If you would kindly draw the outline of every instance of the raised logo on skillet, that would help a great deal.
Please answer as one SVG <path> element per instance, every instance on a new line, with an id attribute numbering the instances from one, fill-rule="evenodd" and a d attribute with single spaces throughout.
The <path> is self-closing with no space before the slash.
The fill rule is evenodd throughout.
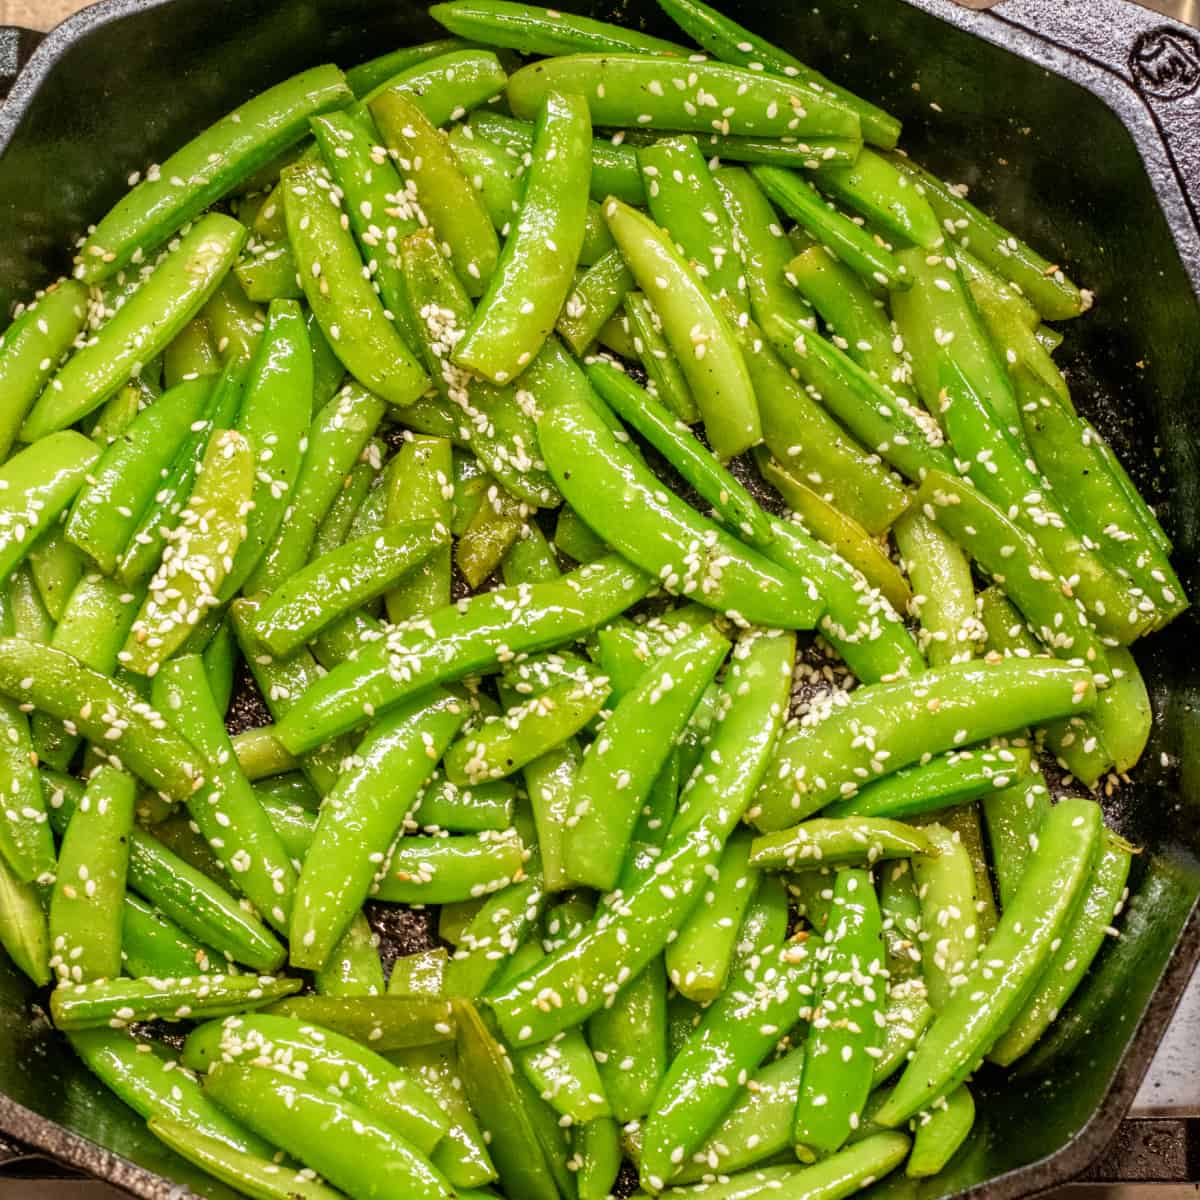
<path id="1" fill-rule="evenodd" d="M 1143 91 L 1159 99 L 1174 100 L 1190 94 L 1200 86 L 1200 47 L 1195 38 L 1184 32 L 1166 27 L 1162 27 L 1140 34 L 1130 53 L 1130 69 L 1135 81 Z"/>

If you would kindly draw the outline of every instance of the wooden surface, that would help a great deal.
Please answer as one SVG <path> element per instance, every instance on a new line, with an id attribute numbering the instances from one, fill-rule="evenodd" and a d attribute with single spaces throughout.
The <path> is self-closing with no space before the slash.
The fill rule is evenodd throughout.
<path id="1" fill-rule="evenodd" d="M 0 0 L 0 24 L 18 25 L 46 31 L 75 11 L 86 6 L 85 0 Z"/>

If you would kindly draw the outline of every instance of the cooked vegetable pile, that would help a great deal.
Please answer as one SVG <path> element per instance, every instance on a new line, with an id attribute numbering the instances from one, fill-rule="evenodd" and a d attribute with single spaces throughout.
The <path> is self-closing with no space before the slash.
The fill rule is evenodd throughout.
<path id="1" fill-rule="evenodd" d="M 429 10 L 453 36 L 342 70 L 322 65 L 264 91 L 143 174 L 79 244 L 74 271 L 19 312 L 0 344 L 0 725 L 0 941 L 85 1063 L 181 1155 L 252 1197 L 598 1199 L 614 1193 L 837 1200 L 893 1170 L 935 1175 L 967 1144 L 975 1116 L 970 1076 L 1055 1054 L 1055 1020 L 1115 928 L 1135 849 L 1107 830 L 1096 798 L 1133 768 L 1150 735 L 1151 705 L 1129 646 L 1186 608 L 1165 532 L 1103 439 L 1077 410 L 1052 352 L 1091 296 L 897 148 L 899 123 L 697 0 L 658 1 L 701 52 L 624 28 L 500 0 L 452 0 Z M 427 912 L 433 948 L 401 956 L 372 931 L 402 905 Z M 255 685 L 272 723 L 246 723 Z"/>

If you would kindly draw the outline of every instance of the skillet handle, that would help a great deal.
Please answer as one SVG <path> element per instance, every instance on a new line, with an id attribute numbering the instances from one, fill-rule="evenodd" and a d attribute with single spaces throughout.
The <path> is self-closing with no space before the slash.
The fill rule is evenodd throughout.
<path id="1" fill-rule="evenodd" d="M 999 0 L 990 11 L 989 17 L 1023 29 L 1076 58 L 1083 58 L 1106 75 L 1118 77 L 1138 94 L 1148 118 L 1165 144 L 1175 184 L 1184 197 L 1194 226 L 1200 231 L 1200 31 L 1129 0 Z M 965 0 L 967 7 L 982 7 L 980 0 Z"/>
<path id="2" fill-rule="evenodd" d="M 44 37 L 44 33 L 19 26 L 0 25 L 0 103 L 6 97 L 38 45 Z"/>

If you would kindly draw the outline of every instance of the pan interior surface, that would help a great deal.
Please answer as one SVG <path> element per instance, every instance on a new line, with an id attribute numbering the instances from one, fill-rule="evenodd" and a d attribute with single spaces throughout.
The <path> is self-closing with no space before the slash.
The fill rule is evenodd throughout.
<path id="1" fill-rule="evenodd" d="M 927 13 L 938 0 L 830 0 L 816 6 L 742 0 L 736 18 L 904 119 L 904 148 L 951 181 L 969 184 L 973 198 L 1096 293 L 1096 310 L 1067 326 L 1059 356 L 1078 404 L 1110 440 L 1148 498 L 1160 506 L 1180 576 L 1193 595 L 1200 589 L 1200 309 L 1133 139 L 1115 114 L 1087 89 Z M 437 35 L 422 7 L 375 0 L 112 0 L 71 22 L 72 39 L 33 91 L 27 86 L 0 122 L 18 120 L 0 164 L 0 287 L 4 308 L 67 267 L 66 247 L 123 192 L 128 174 L 142 169 L 247 96 L 306 66 L 333 59 L 346 67 L 388 48 Z M 1122 939 L 1113 939 L 1073 1004 L 1082 1013 L 1053 1061 L 1021 1077 L 981 1072 L 977 1130 L 946 1171 L 930 1181 L 888 1180 L 875 1189 L 927 1200 L 987 1184 L 992 1196 L 1016 1196 L 1048 1187 L 1099 1153 L 1154 1050 L 1146 1037 L 1121 1061 L 1143 1014 L 1162 1026 L 1187 978 L 1179 966 L 1156 992 L 1200 889 L 1200 670 L 1194 618 L 1189 614 L 1136 647 L 1158 717 L 1150 745 L 1133 778 L 1103 800 L 1109 823 L 1144 850 L 1135 864 Z M 37 1009 L 30 989 L 5 961 L 0 964 L 0 1095 L 148 1169 L 124 1174 L 120 1182 L 145 1196 L 179 1195 L 157 1173 L 216 1197 L 231 1193 L 199 1177 L 146 1133 L 143 1123 L 85 1071 Z M 105 1162 L 79 1158 L 85 1149 L 0 1100 L 0 1125 L 32 1144 L 101 1171 Z M 616 0 L 587 11 L 671 37 L 670 26 L 650 4 Z M 1195 957 L 1200 937 L 1193 921 L 1176 955 Z"/>

